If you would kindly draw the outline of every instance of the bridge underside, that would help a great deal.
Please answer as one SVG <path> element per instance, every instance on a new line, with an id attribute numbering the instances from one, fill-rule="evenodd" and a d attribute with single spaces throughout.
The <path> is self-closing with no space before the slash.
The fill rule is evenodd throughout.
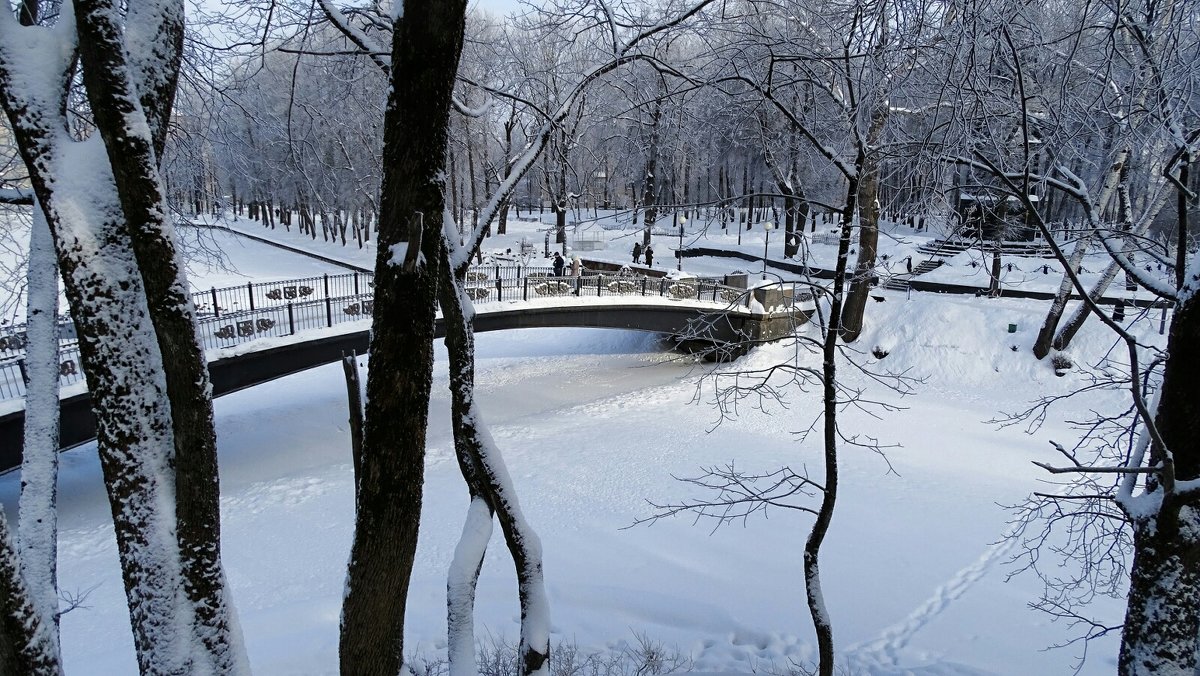
<path id="1" fill-rule="evenodd" d="M 690 351 L 704 350 L 720 356 L 735 357 L 745 351 L 734 346 L 779 339 L 808 319 L 802 314 L 765 318 L 741 310 L 707 312 L 682 304 L 623 304 L 601 306 L 581 305 L 479 312 L 475 318 L 475 332 L 531 328 L 601 328 L 635 330 L 669 335 L 683 349 Z M 268 348 L 213 360 L 209 364 L 214 396 L 220 396 L 339 360 L 351 351 L 364 355 L 368 349 L 369 331 L 361 330 L 353 332 Z M 60 400 L 61 421 L 60 444 L 64 450 L 89 441 L 95 437 L 95 419 L 91 409 L 90 396 L 87 392 Z M 23 410 L 0 416 L 0 472 L 20 466 L 23 439 Z M 436 337 L 444 337 L 443 320 L 437 319 Z"/>

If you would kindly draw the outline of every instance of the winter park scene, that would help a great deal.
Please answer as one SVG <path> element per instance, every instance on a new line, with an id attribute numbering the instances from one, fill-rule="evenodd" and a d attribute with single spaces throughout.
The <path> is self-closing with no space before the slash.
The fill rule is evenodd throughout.
<path id="1" fill-rule="evenodd" d="M 1195 222 L 1200 167 L 1200 0 L 1029 3 L 1016 0 L 262 0 L 7 0 L 0 20 L 0 675 L 70 675 L 627 676 L 763 674 L 767 676 L 1194 675 L 1200 673 L 1200 232 Z"/>

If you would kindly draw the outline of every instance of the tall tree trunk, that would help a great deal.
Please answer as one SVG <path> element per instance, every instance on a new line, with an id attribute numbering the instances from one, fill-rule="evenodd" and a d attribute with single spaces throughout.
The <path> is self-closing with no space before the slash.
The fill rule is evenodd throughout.
<path id="1" fill-rule="evenodd" d="M 18 523 L 18 543 L 22 572 L 34 606 L 42 619 L 43 628 L 58 653 L 57 520 L 57 494 L 59 435 L 59 338 L 58 319 L 59 275 L 52 234 L 39 204 L 34 204 L 27 269 L 27 331 L 26 358 L 28 381 L 26 385 L 24 431 Z"/>
<path id="2" fill-rule="evenodd" d="M 553 206 L 556 218 L 555 237 L 555 243 L 566 245 L 566 217 L 569 206 L 566 183 L 567 169 L 566 165 L 560 165 L 557 177 L 557 194 L 554 198 L 554 202 Z"/>
<path id="3" fill-rule="evenodd" d="M 471 632 L 463 629 L 471 621 L 462 614 L 468 603 L 468 592 L 472 598 L 474 578 L 471 571 L 479 566 L 472 557 L 483 553 L 483 546 L 469 546 L 470 531 L 479 529 L 475 501 L 482 499 L 488 508 L 498 519 L 516 570 L 522 621 L 518 660 L 523 676 L 542 670 L 549 656 L 549 611 L 542 571 L 541 541 L 523 516 L 512 481 L 500 453 L 482 420 L 474 396 L 474 335 L 464 289 L 451 270 L 444 273 L 441 297 L 446 326 L 446 343 L 450 360 L 450 382 L 456 454 L 472 500 L 472 505 L 460 544 L 463 554 L 461 560 L 457 553 L 451 581 L 457 580 L 458 599 L 450 599 L 451 620 L 456 620 L 460 633 L 456 641 L 461 646 Z M 453 670 L 462 673 L 476 673 L 460 664 Z"/>
<path id="4" fill-rule="evenodd" d="M 1134 523 L 1134 553 L 1119 662 L 1120 676 L 1194 676 L 1197 664 L 1196 637 L 1200 627 L 1196 599 L 1200 592 L 1200 519 L 1194 506 L 1176 507 L 1154 519 Z"/>
<path id="5" fill-rule="evenodd" d="M 406 0 L 403 15 L 396 19 L 393 41 L 391 89 L 384 122 L 384 175 L 382 180 L 374 310 L 361 473 L 356 478 L 357 512 L 341 620 L 339 652 L 341 673 L 368 676 L 395 676 L 402 667 L 405 609 L 420 521 L 425 445 L 433 362 L 434 311 L 439 277 L 442 218 L 445 204 L 438 177 L 444 176 L 450 104 L 462 45 L 466 0 Z M 393 265 L 393 248 L 404 241 L 421 251 L 406 258 L 412 265 Z M 415 219 L 421 227 L 408 234 Z"/>
<path id="6" fill-rule="evenodd" d="M 1049 354 L 1058 325 L 1065 310 L 1072 290 L 1072 281 L 1064 270 L 1064 275 L 1033 345 L 1033 353 L 1039 361 Z M 1126 145 L 1117 155 L 1105 176 L 1105 180 L 1097 200 L 1096 205 L 1106 205 L 1128 172 L 1130 148 Z M 1072 271 L 1078 272 L 1084 256 L 1089 248 L 1094 234 L 1090 231 L 1077 238 L 1076 246 L 1067 262 Z"/>
<path id="7" fill-rule="evenodd" d="M 175 90 L 183 38 L 183 2 L 165 4 L 167 11 L 145 16 L 131 14 L 125 30 L 132 41 L 155 36 L 172 50 L 165 67 L 139 86 L 133 79 L 133 68 L 148 65 L 127 63 L 113 0 L 76 0 L 84 80 L 99 132 L 105 143 L 145 291 L 163 364 L 172 419 L 177 533 L 184 575 L 184 590 L 193 608 L 199 662 L 223 674 L 248 673 L 249 666 L 223 572 L 220 555 L 219 485 L 210 380 L 195 328 L 195 317 L 186 276 L 179 263 L 173 229 L 167 220 L 158 167 Z M 139 97 L 149 134 L 128 121 L 139 118 L 134 99 Z"/>
<path id="8" fill-rule="evenodd" d="M 57 553 L 57 499 L 59 424 L 59 339 L 58 318 L 59 275 L 53 235 L 40 204 L 34 201 L 27 268 L 27 341 L 26 352 L 27 374 L 17 549 L 13 548 L 5 517 L 0 514 L 0 591 L 0 673 L 61 674 L 60 642 L 58 622 Z M 19 24 L 28 27 L 38 25 L 40 4 L 35 0 L 22 0 L 18 9 Z"/>
<path id="9" fill-rule="evenodd" d="M 869 291 L 875 280 L 875 270 L 878 240 L 879 208 L 879 159 L 876 153 L 889 112 L 887 105 L 879 105 L 874 110 L 864 143 L 863 160 L 860 164 L 858 208 L 859 218 L 859 241 L 857 262 L 854 273 L 850 280 L 850 288 L 842 318 L 841 335 L 846 344 L 854 342 L 861 334 Z"/>
<path id="10" fill-rule="evenodd" d="M 818 672 L 820 676 L 833 676 L 835 660 L 832 620 L 825 604 L 820 577 L 819 554 L 830 525 L 836 504 L 839 475 L 837 414 L 839 410 L 838 393 L 836 377 L 837 343 L 842 332 L 841 319 L 844 315 L 842 303 L 845 290 L 851 234 L 858 206 L 857 201 L 861 189 L 856 179 L 848 179 L 846 203 L 842 212 L 838 254 L 832 286 L 828 325 L 822 344 L 822 356 L 824 477 L 821 504 L 804 548 L 803 561 L 807 603 L 818 641 Z M 858 166 L 862 166 L 863 158 L 860 150 Z"/>
<path id="11" fill-rule="evenodd" d="M 1121 676 L 1176 674 L 1191 676 L 1197 665 L 1196 637 L 1200 631 L 1200 608 L 1195 601 L 1200 594 L 1200 512 L 1195 504 L 1179 504 L 1178 500 L 1163 500 L 1156 515 L 1132 518 L 1135 546 L 1119 664 Z M 1200 354 L 1195 348 L 1200 342 L 1200 267 L 1194 261 L 1171 323 L 1156 420 L 1161 437 L 1171 453 L 1177 483 L 1200 478 L 1200 384 L 1195 375 L 1200 372 Z M 1157 466 L 1165 460 L 1163 450 L 1152 446 L 1148 466 Z"/>
<path id="12" fill-rule="evenodd" d="M 651 245 L 652 228 L 658 216 L 657 204 L 658 184 L 657 178 L 659 159 L 660 122 L 662 115 L 662 101 L 657 99 L 651 117 L 651 125 L 646 158 L 643 192 L 643 201 L 644 209 L 643 248 Z"/>

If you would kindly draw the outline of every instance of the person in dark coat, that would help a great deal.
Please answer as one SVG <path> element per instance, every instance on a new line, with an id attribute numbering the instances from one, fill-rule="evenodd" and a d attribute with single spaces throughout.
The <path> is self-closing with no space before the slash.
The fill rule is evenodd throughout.
<path id="1" fill-rule="evenodd" d="M 641 242 L 635 242 L 633 246 L 632 252 L 633 262 L 635 264 L 639 264 L 642 253 L 642 246 Z"/>
<path id="2" fill-rule="evenodd" d="M 646 258 L 646 264 L 648 267 L 652 266 L 653 257 L 654 253 L 650 246 L 646 246 L 644 250 L 645 260 Z"/>
<path id="3" fill-rule="evenodd" d="M 564 274 L 565 266 L 565 262 L 561 255 L 555 252 L 552 265 L 555 277 L 562 277 Z"/>

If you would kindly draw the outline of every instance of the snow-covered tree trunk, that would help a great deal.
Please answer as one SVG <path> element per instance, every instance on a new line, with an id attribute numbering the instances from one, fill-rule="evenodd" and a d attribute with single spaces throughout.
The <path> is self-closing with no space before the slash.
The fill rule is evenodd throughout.
<path id="1" fill-rule="evenodd" d="M 18 554 L 10 536 L 6 517 L 0 511 L 0 674 L 27 676 L 58 676 L 63 674 L 59 654 L 56 628 L 48 622 L 22 575 Z"/>
<path id="2" fill-rule="evenodd" d="M 57 584 L 57 513 L 56 509 L 59 435 L 59 335 L 57 317 L 59 290 L 58 268 L 52 235 L 40 205 L 34 204 L 28 263 L 26 371 L 28 375 L 25 402 L 24 435 L 18 520 L 18 545 L 23 573 L 33 601 L 57 648 L 58 589 Z"/>
<path id="3" fill-rule="evenodd" d="M 819 556 L 824 539 L 831 523 L 836 504 L 839 472 L 838 444 L 841 437 L 837 427 L 837 415 L 839 410 L 836 363 L 838 350 L 837 343 L 842 333 L 843 299 L 845 292 L 851 234 L 858 207 L 857 198 L 861 193 L 857 178 L 847 178 L 846 202 L 843 209 L 835 274 L 832 282 L 829 321 L 822 343 L 822 380 L 824 479 L 821 492 L 822 500 L 803 551 L 803 567 L 809 613 L 814 625 L 818 644 L 818 672 L 820 676 L 833 676 L 835 657 L 832 621 L 825 603 L 820 578 Z M 865 161 L 865 152 L 860 148 L 855 167 L 861 169 Z"/>
<path id="4" fill-rule="evenodd" d="M 1074 337 L 1084 324 L 1091 313 L 1088 303 L 1081 303 L 1072 314 L 1066 323 L 1061 326 L 1054 338 L 1052 345 L 1055 350 L 1064 350 L 1068 348 Z M 1116 277 L 1119 270 L 1119 265 L 1115 261 L 1110 263 L 1090 290 L 1088 295 L 1094 301 L 1099 301 Z"/>
<path id="5" fill-rule="evenodd" d="M 1193 675 L 1198 665 L 1196 638 L 1200 633 L 1200 507 L 1200 496 L 1193 487 L 1191 494 L 1183 497 L 1176 492 L 1179 483 L 1200 480 L 1200 380 L 1195 376 L 1200 370 L 1200 255 L 1193 254 L 1190 266 L 1185 273 L 1168 338 L 1166 360 L 1155 419 L 1163 447 L 1152 445 L 1148 466 L 1166 468 L 1174 485 L 1163 485 L 1159 478 L 1150 483 L 1147 493 L 1135 499 L 1145 502 L 1158 501 L 1157 509 L 1143 514 L 1133 513 L 1131 521 L 1134 532 L 1134 556 L 1119 665 L 1121 676 Z"/>
<path id="6" fill-rule="evenodd" d="M 59 273 L 53 238 L 40 205 L 34 200 L 27 269 L 26 371 L 27 375 L 17 541 L 21 572 L 54 653 L 59 654 L 57 564 L 57 496 L 59 425 L 59 341 L 58 319 Z M 18 11 L 19 22 L 24 26 L 35 26 L 41 17 L 37 0 L 23 0 Z"/>
<path id="7" fill-rule="evenodd" d="M 172 421 L 177 532 L 188 599 L 194 607 L 197 658 L 224 674 L 248 672 L 249 668 L 220 560 L 219 488 L 211 392 L 206 363 L 196 333 L 194 311 L 166 209 L 166 196 L 159 178 L 158 165 L 174 95 L 182 46 L 183 4 L 175 0 L 131 5 L 123 32 L 119 7 L 115 0 L 76 0 L 80 55 L 87 94 L 114 173 L 118 195 L 149 304 L 150 315 L 163 361 Z M 130 50 L 125 41 L 138 47 Z"/>
<path id="8" fill-rule="evenodd" d="M 174 487 L 170 475 L 172 444 L 165 380 L 141 280 L 128 239 L 110 168 L 99 137 L 76 143 L 65 134 L 66 122 L 60 111 L 74 58 L 75 30 L 73 8 L 67 4 L 53 29 L 19 28 L 9 12 L 0 12 L 0 96 L 38 199 L 50 225 L 78 333 L 83 364 L 97 418 L 97 437 L 105 483 L 108 489 L 140 670 L 145 674 L 187 673 L 190 667 L 191 620 L 182 601 L 181 565 L 175 534 L 173 501 Z"/>
<path id="9" fill-rule="evenodd" d="M 541 541 L 524 517 L 511 479 L 499 450 L 480 416 L 474 396 L 474 362 L 473 309 L 460 279 L 453 274 L 448 262 L 441 294 L 450 364 L 450 383 L 456 453 L 473 502 L 481 498 L 498 519 L 516 570 L 522 622 L 518 660 L 523 676 L 548 670 L 549 643 L 549 606 L 543 578 Z M 460 547 L 464 552 L 477 551 L 481 560 L 484 547 L 471 547 L 467 541 L 479 528 L 471 529 L 470 515 Z M 450 600 L 452 617 L 455 609 L 466 605 L 466 585 L 455 585 L 461 598 Z M 459 562 L 457 556 L 451 579 L 463 580 L 469 566 Z M 474 674 L 473 665 L 453 664 L 454 652 L 452 651 L 452 671 Z M 450 629 L 458 632 L 457 643 L 462 645 L 468 632 L 451 624 Z M 473 580 L 469 591 L 473 599 Z"/>
<path id="10" fill-rule="evenodd" d="M 1064 271 L 1064 275 L 1033 345 L 1033 351 L 1036 358 L 1041 359 L 1048 355 L 1052 346 L 1058 325 L 1065 311 L 1072 289 L 1071 275 Z M 1130 153 L 1130 146 L 1125 146 L 1118 153 L 1105 176 L 1105 180 L 1096 203 L 1100 205 L 1106 204 L 1119 187 L 1122 175 L 1126 174 Z M 1090 231 L 1078 237 L 1068 264 L 1072 272 L 1077 273 L 1093 239 L 1094 233 Z"/>
<path id="11" fill-rule="evenodd" d="M 1165 510 L 1154 518 L 1133 521 L 1134 553 L 1118 672 L 1123 676 L 1193 676 L 1197 666 L 1196 638 L 1200 627 L 1200 607 L 1196 600 L 1200 595 L 1200 515 L 1194 506 L 1188 505 L 1181 509 Z"/>
<path id="12" fill-rule="evenodd" d="M 448 668 L 450 676 L 476 676 L 478 672 L 475 653 L 474 605 L 478 579 L 486 550 L 492 531 L 492 512 L 483 497 L 473 496 L 470 501 L 461 536 L 448 572 L 447 589 L 447 640 Z"/>
<path id="13" fill-rule="evenodd" d="M 1071 275 L 1064 272 L 1063 278 L 1053 300 L 1033 345 L 1033 351 L 1036 358 L 1041 359 L 1049 354 L 1057 327 L 1069 300 L 1072 288 L 1072 282 Z M 1072 255 L 1067 260 L 1067 265 L 1074 274 L 1078 272 L 1084 256 L 1090 247 L 1091 239 L 1090 235 L 1077 239 Z"/>
<path id="14" fill-rule="evenodd" d="M 54 190 L 39 189 L 39 199 L 57 224 L 56 243 L 78 334 L 85 373 L 97 418 L 97 437 L 103 473 L 110 500 L 139 664 L 142 674 L 184 674 L 191 669 L 192 619 L 183 598 L 182 563 L 175 535 L 174 482 L 171 473 L 173 450 L 170 412 L 163 367 L 136 262 L 125 233 L 124 222 L 99 138 L 62 149 L 63 158 L 54 166 Z M 55 194 L 69 201 L 85 199 L 93 211 L 58 211 Z M 35 187 L 43 181 L 35 176 Z"/>
<path id="15" fill-rule="evenodd" d="M 421 508 L 425 444 L 433 360 L 434 312 L 439 276 L 445 166 L 449 111 L 464 32 L 466 0 L 406 0 L 394 22 L 391 89 L 384 124 L 384 174 L 381 192 L 372 335 L 361 471 L 356 480 L 357 512 L 341 620 L 339 653 L 342 673 L 360 676 L 395 676 L 402 667 L 405 605 L 415 552 Z"/>
<path id="16" fill-rule="evenodd" d="M 173 247 L 147 245 L 147 239 L 166 237 L 165 206 L 158 178 L 154 134 L 162 135 L 170 108 L 182 26 L 182 7 L 176 2 L 141 2 L 126 14 L 113 2 L 64 3 L 53 28 L 19 28 L 8 11 L 0 12 L 0 97 L 55 243 L 97 419 L 97 441 L 110 500 L 140 670 L 145 674 L 240 673 L 248 669 L 223 593 L 197 593 L 197 561 L 216 552 L 185 536 L 187 556 L 180 551 L 176 498 L 191 493 L 177 490 L 176 467 L 191 460 L 176 454 L 173 412 L 188 416 L 195 397 L 173 406 L 169 392 L 181 384 L 174 369 L 169 384 L 160 341 L 196 341 L 189 308 L 176 302 L 187 290 L 178 274 L 163 282 L 162 269 L 177 270 Z M 97 133 L 80 142 L 68 135 L 63 102 L 72 78 L 77 46 Z M 159 331 L 158 320 L 175 313 L 187 336 Z M 209 396 L 205 379 L 191 379 L 187 386 L 202 399 Z M 213 616 L 226 620 L 225 628 L 214 631 Z M 215 509 L 203 528 L 216 529 Z M 215 500 L 215 462 L 209 487 Z M 146 276 L 138 266 L 149 259 Z"/>

